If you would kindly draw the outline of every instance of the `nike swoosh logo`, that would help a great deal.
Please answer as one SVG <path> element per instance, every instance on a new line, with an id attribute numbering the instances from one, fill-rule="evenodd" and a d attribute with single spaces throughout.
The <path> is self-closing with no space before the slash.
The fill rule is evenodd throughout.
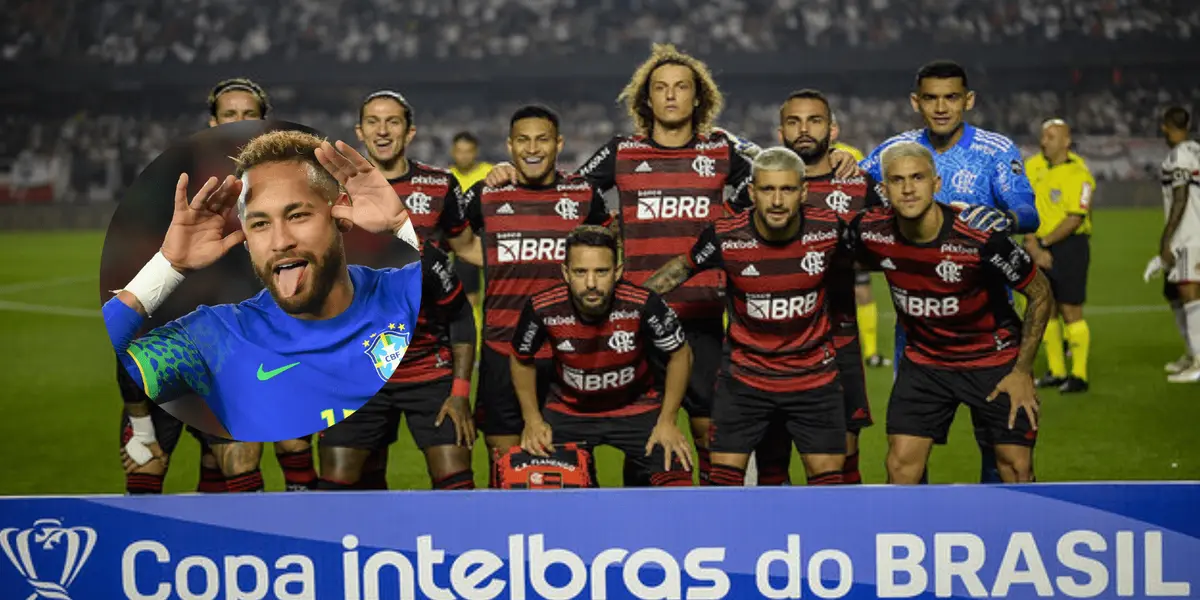
<path id="1" fill-rule="evenodd" d="M 296 362 L 273 370 L 264 372 L 262 363 L 258 368 L 257 375 L 258 381 L 267 381 L 292 368 L 300 364 L 300 362 Z"/>

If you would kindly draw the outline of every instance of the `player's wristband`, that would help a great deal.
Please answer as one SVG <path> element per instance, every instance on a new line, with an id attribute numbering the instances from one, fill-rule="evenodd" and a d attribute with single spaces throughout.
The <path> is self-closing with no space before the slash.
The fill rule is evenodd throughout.
<path id="1" fill-rule="evenodd" d="M 148 415 L 143 417 L 129 417 L 133 434 L 133 439 L 146 444 L 154 443 L 156 440 L 155 431 L 151 416 Z"/>
<path id="2" fill-rule="evenodd" d="M 177 271 L 163 255 L 160 251 L 153 256 L 129 284 L 123 290 L 134 295 L 142 305 L 147 315 L 152 315 L 178 286 L 184 280 L 184 276 Z"/>
<path id="3" fill-rule="evenodd" d="M 418 237 L 412 224 L 411 219 L 407 219 L 396 233 L 396 237 L 409 244 L 415 249 L 420 250 L 420 245 Z"/>
<path id="4" fill-rule="evenodd" d="M 471 383 L 469 380 L 461 378 L 455 378 L 452 385 L 451 394 L 452 396 L 469 398 L 470 394 Z"/>

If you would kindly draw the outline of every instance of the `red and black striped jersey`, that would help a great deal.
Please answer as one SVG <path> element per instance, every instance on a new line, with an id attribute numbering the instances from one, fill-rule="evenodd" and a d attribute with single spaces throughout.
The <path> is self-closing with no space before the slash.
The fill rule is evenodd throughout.
<path id="1" fill-rule="evenodd" d="M 480 182 L 463 194 L 459 215 L 451 226 L 451 231 L 460 231 L 468 225 L 481 233 L 484 252 L 484 274 L 485 278 L 483 339 L 488 346 L 505 355 L 510 354 L 512 337 L 523 306 L 531 296 L 562 281 L 561 265 L 565 259 L 566 236 L 581 223 L 604 224 L 608 219 L 603 198 L 593 186 L 581 177 L 560 174 L 553 183 L 543 187 L 508 185 L 493 189 Z M 543 349 L 539 358 L 549 358 L 550 349 Z"/>
<path id="2" fill-rule="evenodd" d="M 422 252 L 422 298 L 414 333 L 400 365 L 393 373 L 389 382 L 419 383 L 433 381 L 452 375 L 453 359 L 449 337 L 449 324 L 466 299 L 462 286 L 450 261 L 449 256 L 431 241 L 425 239 Z"/>
<path id="3" fill-rule="evenodd" d="M 687 252 L 698 234 L 725 214 L 724 188 L 732 185 L 736 195 L 742 192 L 750 176 L 750 163 L 735 151 L 725 135 L 695 136 L 685 147 L 663 148 L 647 136 L 615 137 L 592 156 L 579 171 L 602 192 L 617 187 L 620 219 L 623 231 L 625 276 L 635 284 L 642 284 L 659 268 L 674 257 Z M 722 272 L 715 271 L 700 275 L 665 295 L 666 300 L 682 319 L 721 319 L 724 308 Z"/>
<path id="4" fill-rule="evenodd" d="M 883 202 L 877 191 L 877 184 L 871 176 L 865 173 L 849 179 L 842 179 L 830 174 L 807 178 L 807 203 L 833 211 L 845 222 L 850 222 L 855 215 L 869 208 L 883 206 Z M 831 314 L 835 347 L 841 348 L 858 341 L 857 318 L 857 305 L 855 297 L 855 273 L 849 261 L 850 253 L 843 253 L 847 263 L 831 270 L 828 285 L 828 301 Z"/>
<path id="5" fill-rule="evenodd" d="M 1002 366 L 1015 359 L 1020 349 L 1021 321 L 1009 302 L 1008 287 L 1023 290 L 1034 278 L 1038 270 L 1027 252 L 1004 232 L 990 232 L 973 229 L 958 218 L 960 210 L 947 205 L 934 204 L 943 213 L 944 223 L 936 239 L 927 243 L 913 243 L 900 234 L 895 214 L 890 207 L 867 210 L 853 221 L 847 236 L 856 251 L 856 259 L 874 270 L 882 270 L 886 276 L 899 320 L 906 333 L 906 357 L 919 364 L 949 368 L 980 368 Z"/>
<path id="6" fill-rule="evenodd" d="M 835 351 L 832 342 L 832 328 L 826 298 L 828 277 L 845 252 L 840 240 L 844 226 L 835 212 L 805 204 L 801 208 L 799 229 L 793 239 L 783 242 L 769 242 L 762 237 L 754 222 L 754 210 L 723 219 L 706 229 L 687 256 L 692 270 L 721 269 L 727 275 L 731 309 L 726 351 L 729 373 L 747 385 L 768 392 L 790 392 L 807 390 L 831 383 L 836 376 Z"/>
<path id="7" fill-rule="evenodd" d="M 525 362 L 533 361 L 537 352 L 543 345 L 552 348 L 556 377 L 550 384 L 546 408 L 569 414 L 595 416 L 625 416 L 644 413 L 660 408 L 663 392 L 657 388 L 647 357 L 651 348 L 669 354 L 684 346 L 686 341 L 678 318 L 659 295 L 621 279 L 615 284 L 610 311 L 598 320 L 587 319 L 576 311 L 568 285 L 562 283 L 537 294 L 527 302 L 521 316 L 512 345 L 514 357 Z"/>
<path id="8" fill-rule="evenodd" d="M 446 170 L 428 165 L 417 161 L 409 160 L 409 171 L 403 176 L 388 181 L 407 208 L 419 240 L 435 240 L 441 248 L 445 248 L 443 240 L 458 233 L 458 231 L 452 231 L 456 209 L 461 193 L 457 179 Z"/>

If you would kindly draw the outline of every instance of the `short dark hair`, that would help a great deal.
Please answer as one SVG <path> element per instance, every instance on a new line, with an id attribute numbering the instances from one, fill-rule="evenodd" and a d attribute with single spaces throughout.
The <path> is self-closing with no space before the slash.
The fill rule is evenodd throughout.
<path id="1" fill-rule="evenodd" d="M 395 101 L 401 105 L 403 110 L 407 128 L 413 127 L 413 110 L 411 105 L 402 94 L 389 90 L 380 90 L 371 93 L 366 96 L 360 105 L 360 109 L 359 124 L 363 121 L 365 106 L 370 102 L 379 98 L 389 98 Z"/>
<path id="2" fill-rule="evenodd" d="M 510 133 L 515 123 L 521 120 L 532 118 L 536 118 L 548 120 L 553 126 L 556 134 L 560 132 L 560 123 L 558 115 L 551 108 L 538 104 L 529 104 L 521 107 L 515 111 L 510 121 Z"/>
<path id="3" fill-rule="evenodd" d="M 459 142 L 466 142 L 476 146 L 479 144 L 477 137 L 468 131 L 460 131 L 453 136 L 452 140 L 452 144 L 455 144 Z"/>
<path id="4" fill-rule="evenodd" d="M 829 102 L 826 96 L 820 91 L 813 89 L 801 89 L 791 93 L 780 107 L 781 112 L 788 102 L 798 99 L 803 99 L 816 100 L 824 104 L 828 114 L 832 119 L 832 110 Z"/>
<path id="5" fill-rule="evenodd" d="M 607 248 L 612 251 L 615 264 L 619 255 L 617 238 L 608 228 L 596 225 L 580 225 L 571 232 L 566 238 L 564 264 L 570 256 L 570 250 L 575 246 L 602 248 Z"/>
<path id="6" fill-rule="evenodd" d="M 938 60 L 927 63 L 918 70 L 915 81 L 915 86 L 918 90 L 924 79 L 930 78 L 937 79 L 952 79 L 957 78 L 962 80 L 964 88 L 970 89 L 968 77 L 966 71 L 961 65 L 956 62 L 948 60 Z"/>
<path id="7" fill-rule="evenodd" d="M 217 102 L 220 95 L 230 91 L 243 91 L 254 95 L 258 102 L 261 117 L 265 119 L 271 107 L 267 93 L 260 85 L 248 78 L 232 78 L 218 82 L 210 91 L 207 99 L 210 113 L 214 119 L 217 115 Z"/>
<path id="8" fill-rule="evenodd" d="M 1190 115 L 1187 109 L 1182 106 L 1174 105 L 1169 107 L 1164 111 L 1162 120 L 1164 124 L 1170 127 L 1184 131 L 1188 131 L 1190 127 L 1191 123 Z"/>

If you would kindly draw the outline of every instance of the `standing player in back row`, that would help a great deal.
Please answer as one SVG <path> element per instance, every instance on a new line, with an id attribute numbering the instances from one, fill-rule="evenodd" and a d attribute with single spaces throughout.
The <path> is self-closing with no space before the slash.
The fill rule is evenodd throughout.
<path id="1" fill-rule="evenodd" d="M 944 444 L 960 402 L 970 406 L 978 437 L 980 430 L 996 451 L 1002 481 L 1009 483 L 1032 481 L 1032 449 L 1036 440 L 1038 406 L 1032 371 L 1044 329 L 1055 308 L 1049 282 L 1025 251 L 1001 228 L 988 232 L 970 227 L 968 211 L 933 201 L 942 181 L 936 174 L 932 152 L 918 143 L 896 143 L 884 153 L 881 163 L 889 207 L 868 210 L 853 221 L 846 236 L 860 262 L 883 271 L 890 286 L 898 318 L 910 338 L 900 363 L 887 414 L 889 445 L 887 465 L 889 483 L 919 483 L 933 444 Z M 1009 287 L 1019 290 L 1029 299 L 1023 320 L 1016 315 L 1008 299 Z"/>
<path id="2" fill-rule="evenodd" d="M 483 269 L 485 278 L 483 340 L 480 357 L 476 404 L 476 420 L 485 437 L 491 459 L 519 445 L 524 422 L 511 377 L 509 358 L 513 353 L 512 341 L 521 312 L 530 297 L 560 282 L 567 235 L 586 219 L 589 224 L 607 224 L 609 218 L 598 190 L 580 176 L 568 176 L 557 170 L 557 158 L 563 146 L 557 114 L 544 106 L 524 106 L 511 117 L 508 150 L 518 172 L 518 183 L 493 187 L 481 181 L 465 192 L 453 219 L 449 220 L 450 244 L 458 257 Z M 541 370 L 538 400 L 545 399 L 545 388 L 551 379 L 550 348 L 533 349 L 535 364 Z"/>
<path id="3" fill-rule="evenodd" d="M 881 156 L 886 149 L 900 142 L 915 142 L 931 151 L 937 174 L 944 182 L 935 199 L 945 205 L 994 207 L 1004 212 L 1012 222 L 1008 229 L 1017 234 L 1036 232 L 1040 224 L 1033 191 L 1024 173 L 1023 160 L 1018 146 L 1004 135 L 971 126 L 964 121 L 964 115 L 974 107 L 975 93 L 971 91 L 965 69 L 952 61 L 935 61 L 920 67 L 910 99 L 913 110 L 921 115 L 926 127 L 896 135 L 878 146 L 860 166 L 878 181 L 882 181 Z M 984 438 L 980 437 L 981 461 L 981 482 L 999 482 L 994 454 Z M 894 355 L 897 368 L 904 351 L 906 333 L 897 322 Z M 963 214 L 969 218 L 991 218 L 992 212 L 973 209 Z M 977 438 L 983 434 L 977 429 Z"/>
<path id="4" fill-rule="evenodd" d="M 1187 110 L 1179 106 L 1172 106 L 1163 113 L 1161 129 L 1171 150 L 1162 164 L 1161 175 L 1166 222 L 1160 242 L 1158 259 L 1166 273 L 1166 283 L 1173 292 L 1172 306 L 1184 337 L 1190 362 L 1182 360 L 1168 366 L 1168 381 L 1174 383 L 1200 383 L 1200 143 L 1189 138 L 1191 119 Z"/>

